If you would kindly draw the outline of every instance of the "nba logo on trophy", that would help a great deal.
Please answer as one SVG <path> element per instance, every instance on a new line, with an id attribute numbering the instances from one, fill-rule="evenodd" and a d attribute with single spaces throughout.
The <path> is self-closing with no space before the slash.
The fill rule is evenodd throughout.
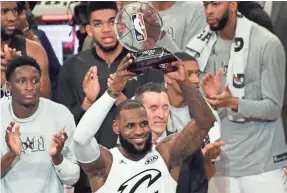
<path id="1" fill-rule="evenodd" d="M 145 26 L 143 16 L 141 13 L 138 13 L 134 15 L 133 14 L 132 18 L 134 26 L 135 32 L 135 34 L 137 41 L 146 41 L 147 39 L 147 35 Z"/>

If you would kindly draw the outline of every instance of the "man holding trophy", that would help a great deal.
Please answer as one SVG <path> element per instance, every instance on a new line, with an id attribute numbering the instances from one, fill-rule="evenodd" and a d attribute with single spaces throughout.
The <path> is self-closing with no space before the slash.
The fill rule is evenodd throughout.
<path id="1" fill-rule="evenodd" d="M 77 158 L 85 172 L 89 177 L 92 188 L 92 191 L 103 192 L 168 192 L 175 192 L 179 173 L 179 169 L 183 160 L 189 155 L 193 153 L 200 145 L 214 121 L 213 115 L 209 107 L 198 91 L 194 89 L 192 85 L 188 83 L 182 64 L 173 53 L 162 47 L 154 48 L 156 44 L 164 35 L 162 28 L 162 21 L 158 14 L 152 7 L 145 3 L 134 3 L 123 8 L 115 18 L 110 17 L 107 22 L 114 23 L 117 38 L 124 48 L 132 53 L 126 56 L 116 70 L 114 84 L 110 86 L 107 90 L 102 89 L 101 97 L 94 102 L 83 116 L 78 125 L 77 131 L 74 136 Z M 93 137 L 97 132 L 92 125 L 93 121 L 91 117 L 96 118 L 92 111 L 100 106 L 103 108 L 110 108 L 114 103 L 119 94 L 126 86 L 128 80 L 132 79 L 137 75 L 145 74 L 145 71 L 151 68 L 162 71 L 170 77 L 178 82 L 182 89 L 186 91 L 184 94 L 191 111 L 195 114 L 194 118 L 185 128 L 182 132 L 171 136 L 153 148 L 150 139 L 150 131 L 145 110 L 141 105 L 136 102 L 128 100 L 119 105 L 116 111 L 116 119 L 113 123 L 112 127 L 114 132 L 121 137 L 121 147 L 109 150 L 102 146 L 97 144 L 100 142 Z M 110 24 L 103 22 L 96 18 L 93 18 L 99 10 L 95 9 L 90 15 L 90 22 L 91 28 L 102 26 L 107 29 Z M 119 183 L 110 183 L 114 182 L 113 178 L 117 178 Z M 110 11 L 110 8 L 106 7 L 103 11 Z M 96 74 L 90 77 L 96 77 L 101 74 Z M 112 128 L 104 128 L 107 130 Z"/>

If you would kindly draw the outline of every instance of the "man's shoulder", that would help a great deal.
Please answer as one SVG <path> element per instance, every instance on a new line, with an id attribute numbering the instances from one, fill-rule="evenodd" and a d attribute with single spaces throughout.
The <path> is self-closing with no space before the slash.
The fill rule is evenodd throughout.
<path id="1" fill-rule="evenodd" d="M 4 110 L 5 111 L 10 101 L 11 100 L 7 97 L 2 97 L 0 100 L 1 111 Z"/>
<path id="2" fill-rule="evenodd" d="M 51 111 L 55 116 L 60 115 L 61 117 L 61 118 L 69 116 L 73 116 L 72 115 L 69 109 L 65 106 L 61 104 L 55 102 L 45 98 L 42 98 L 41 96 L 40 100 L 44 105 L 45 106 L 49 107 L 49 111 Z"/>
<path id="3" fill-rule="evenodd" d="M 91 50 L 95 48 L 90 48 L 89 49 L 82 51 L 78 53 L 67 58 L 63 64 L 62 68 L 69 68 L 79 62 L 84 62 L 89 59 L 89 58 L 94 57 L 92 52 L 93 51 Z"/>
<path id="4" fill-rule="evenodd" d="M 250 39 L 254 41 L 258 44 L 262 46 L 264 46 L 271 41 L 276 41 L 280 42 L 280 41 L 276 35 L 275 35 L 271 32 L 265 28 L 256 23 L 251 21 L 249 22 L 252 22 L 252 25 Z"/>
<path id="5" fill-rule="evenodd" d="M 39 48 L 41 51 L 44 50 L 43 46 L 38 42 L 34 41 L 24 38 L 26 42 L 26 45 L 27 51 L 30 50 L 34 52 L 39 53 Z"/>
<path id="6" fill-rule="evenodd" d="M 184 1 L 183 3 L 182 1 L 182 6 L 186 9 L 191 9 L 189 8 L 196 10 L 200 8 L 203 8 L 203 2 L 201 1 Z"/>

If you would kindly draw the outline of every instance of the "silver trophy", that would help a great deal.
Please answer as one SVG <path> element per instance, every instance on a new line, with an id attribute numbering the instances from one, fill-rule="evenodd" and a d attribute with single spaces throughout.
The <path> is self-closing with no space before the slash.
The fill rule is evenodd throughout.
<path id="1" fill-rule="evenodd" d="M 166 64 L 172 62 L 179 60 L 176 56 L 165 48 L 161 47 L 155 47 L 158 42 L 163 36 L 163 23 L 161 18 L 159 14 L 154 7 L 147 3 L 143 2 L 136 2 L 127 5 L 120 10 L 117 15 L 115 19 L 115 31 L 117 38 L 122 45 L 132 53 L 133 59 L 133 63 L 128 70 L 137 74 L 141 74 L 143 69 L 148 68 L 152 68 L 158 70 L 169 72 L 176 71 L 178 67 L 172 66 Z"/>

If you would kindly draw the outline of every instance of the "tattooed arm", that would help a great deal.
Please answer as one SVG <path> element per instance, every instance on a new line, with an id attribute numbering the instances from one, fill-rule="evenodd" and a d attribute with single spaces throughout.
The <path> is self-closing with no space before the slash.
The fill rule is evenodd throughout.
<path id="1" fill-rule="evenodd" d="M 215 118 L 210 108 L 203 97 L 201 95 L 199 91 L 190 84 L 186 76 L 182 63 L 177 63 L 172 65 L 177 65 L 179 69 L 177 72 L 169 73 L 167 75 L 170 79 L 176 80 L 181 90 L 184 97 L 185 102 L 188 106 L 193 118 L 185 127 L 180 133 L 169 136 L 169 137 L 157 146 L 157 149 L 161 154 L 167 165 L 172 176 L 176 180 L 178 181 L 179 169 L 183 160 L 188 156 L 192 154 L 195 150 L 199 148 L 202 142 L 206 136 L 209 130 L 213 125 L 215 121 Z"/>

